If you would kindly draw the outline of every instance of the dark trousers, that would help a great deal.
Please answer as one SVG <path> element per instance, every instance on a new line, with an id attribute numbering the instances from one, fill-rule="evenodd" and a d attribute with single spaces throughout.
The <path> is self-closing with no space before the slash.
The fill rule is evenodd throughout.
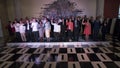
<path id="1" fill-rule="evenodd" d="M 33 34 L 33 41 L 36 42 L 38 41 L 39 35 L 38 31 L 34 31 L 32 32 Z"/>
<path id="2" fill-rule="evenodd" d="M 103 33 L 102 31 L 102 40 L 105 41 L 105 37 L 106 33 Z"/>
<path id="3" fill-rule="evenodd" d="M 60 40 L 65 41 L 66 41 L 66 33 L 63 29 L 63 31 L 61 31 L 60 38 Z"/>
<path id="4" fill-rule="evenodd" d="M 72 40 L 73 38 L 73 32 L 70 30 L 68 30 L 68 40 Z"/>
<path id="5" fill-rule="evenodd" d="M 94 40 L 98 40 L 99 30 L 94 30 L 93 34 L 93 38 Z"/>
<path id="6" fill-rule="evenodd" d="M 60 33 L 58 32 L 54 32 L 54 36 L 56 41 L 60 41 Z"/>
<path id="7" fill-rule="evenodd" d="M 79 37 L 80 33 L 79 35 L 80 31 L 80 29 L 76 27 L 74 29 L 74 40 L 77 41 L 78 41 Z"/>
<path id="8" fill-rule="evenodd" d="M 26 32 L 26 37 L 28 42 L 32 41 L 32 31 L 28 30 Z"/>
<path id="9" fill-rule="evenodd" d="M 22 41 L 21 40 L 20 34 L 21 33 L 17 32 L 15 34 L 15 40 L 18 42 Z"/>

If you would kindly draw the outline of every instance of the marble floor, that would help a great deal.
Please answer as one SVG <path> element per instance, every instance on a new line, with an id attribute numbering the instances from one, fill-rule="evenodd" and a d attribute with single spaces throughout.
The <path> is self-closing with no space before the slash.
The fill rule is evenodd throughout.
<path id="1" fill-rule="evenodd" d="M 0 48 L 0 68 L 120 68 L 120 43 L 118 42 L 46 42 L 42 43 L 33 42 L 29 43 L 7 43 L 6 46 Z"/>

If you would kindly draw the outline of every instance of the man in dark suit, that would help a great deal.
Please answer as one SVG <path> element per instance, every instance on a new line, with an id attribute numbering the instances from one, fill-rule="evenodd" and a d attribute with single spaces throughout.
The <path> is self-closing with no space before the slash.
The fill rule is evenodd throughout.
<path id="1" fill-rule="evenodd" d="M 59 38 L 63 41 L 66 41 L 66 25 L 65 20 L 66 19 L 62 18 L 62 22 L 60 23 L 61 27 L 61 38 Z"/>
<path id="2" fill-rule="evenodd" d="M 25 26 L 26 28 L 26 33 L 27 41 L 30 42 L 32 41 L 32 31 L 31 24 L 29 20 L 26 20 Z"/>
<path id="3" fill-rule="evenodd" d="M 96 41 L 100 39 L 98 37 L 101 25 L 101 22 L 99 17 L 96 17 L 96 19 L 93 24 L 93 37 L 95 38 L 92 38 Z"/>
<path id="4" fill-rule="evenodd" d="M 77 17 L 74 22 L 74 40 L 77 41 L 78 41 L 80 33 L 81 27 L 81 21 L 79 17 Z"/>

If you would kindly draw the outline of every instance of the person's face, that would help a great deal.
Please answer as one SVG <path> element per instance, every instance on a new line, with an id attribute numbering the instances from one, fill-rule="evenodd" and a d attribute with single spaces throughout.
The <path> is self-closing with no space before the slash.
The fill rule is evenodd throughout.
<path id="1" fill-rule="evenodd" d="M 69 19 L 69 22 L 71 22 L 71 19 Z"/>
<path id="2" fill-rule="evenodd" d="M 62 19 L 62 22 L 64 22 L 64 19 Z"/>
<path id="3" fill-rule="evenodd" d="M 65 21 L 68 22 L 68 20 Z"/>
<path id="4" fill-rule="evenodd" d="M 79 16 L 77 19 L 78 20 L 80 20 Z"/>
<path id="5" fill-rule="evenodd" d="M 42 24 L 42 22 L 39 23 Z"/>
<path id="6" fill-rule="evenodd" d="M 26 20 L 27 23 L 30 23 L 28 22 L 30 21 Z"/>
<path id="7" fill-rule="evenodd" d="M 35 18 L 34 20 L 33 18 L 33 22 L 36 22 Z"/>
<path id="8" fill-rule="evenodd" d="M 13 21 L 16 23 L 17 23 L 17 21 Z"/>
<path id="9" fill-rule="evenodd" d="M 72 20 L 74 20 L 74 17 L 72 17 Z"/>
<path id="10" fill-rule="evenodd" d="M 20 21 L 20 24 L 22 24 L 22 21 Z"/>

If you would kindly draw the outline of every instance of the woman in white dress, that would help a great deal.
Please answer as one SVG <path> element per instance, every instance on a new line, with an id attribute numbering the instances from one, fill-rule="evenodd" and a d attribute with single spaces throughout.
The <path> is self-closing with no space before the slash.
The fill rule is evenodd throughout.
<path id="1" fill-rule="evenodd" d="M 26 41 L 25 28 L 24 24 L 21 20 L 20 22 L 20 27 L 19 25 L 20 32 L 20 34 L 22 41 L 26 42 L 24 41 Z"/>

